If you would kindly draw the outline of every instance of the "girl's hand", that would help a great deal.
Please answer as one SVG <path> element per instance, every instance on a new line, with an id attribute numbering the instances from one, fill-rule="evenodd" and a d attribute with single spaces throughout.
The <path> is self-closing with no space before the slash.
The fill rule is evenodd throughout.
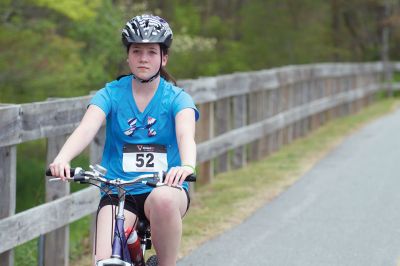
<path id="1" fill-rule="evenodd" d="M 55 159 L 54 162 L 49 165 L 49 169 L 51 170 L 52 176 L 58 177 L 65 181 L 69 178 L 70 178 L 70 166 L 69 162 L 66 162 L 62 160 L 59 160 Z"/>
<path id="2" fill-rule="evenodd" d="M 194 173 L 193 169 L 191 167 L 185 166 L 175 166 L 177 167 L 172 167 L 167 174 L 165 179 L 164 182 L 166 184 L 170 186 L 178 186 L 176 185 L 182 186 L 183 183 L 187 176 L 188 176 Z"/>

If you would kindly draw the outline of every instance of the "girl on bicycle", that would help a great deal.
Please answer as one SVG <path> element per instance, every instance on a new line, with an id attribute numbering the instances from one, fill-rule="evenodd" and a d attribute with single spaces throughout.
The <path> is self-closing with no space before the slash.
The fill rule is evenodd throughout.
<path id="1" fill-rule="evenodd" d="M 191 97 L 180 88 L 176 87 L 174 82 L 165 70 L 168 59 L 168 50 L 171 45 L 173 34 L 167 22 L 158 16 L 142 15 L 129 20 L 122 31 L 122 40 L 127 52 L 127 60 L 131 74 L 106 84 L 104 88 L 98 91 L 92 99 L 80 124 L 70 136 L 55 159 L 49 166 L 53 175 L 60 177 L 64 180 L 69 177 L 70 161 L 79 154 L 93 139 L 103 123 L 106 119 L 106 138 L 101 165 L 108 170 L 106 176 L 111 179 L 118 178 L 130 180 L 143 173 L 167 171 L 165 183 L 169 185 L 153 189 L 145 185 L 128 188 L 125 206 L 125 227 L 135 227 L 138 218 L 147 219 L 151 223 L 152 240 L 160 265 L 176 265 L 182 230 L 182 218 L 188 209 L 190 201 L 186 177 L 194 172 L 196 160 L 195 122 L 200 116 Z M 113 195 L 113 202 L 104 194 L 99 205 L 95 261 L 111 257 L 112 207 L 118 204 L 117 196 Z M 180 184 L 185 189 L 181 190 L 172 187 Z"/>

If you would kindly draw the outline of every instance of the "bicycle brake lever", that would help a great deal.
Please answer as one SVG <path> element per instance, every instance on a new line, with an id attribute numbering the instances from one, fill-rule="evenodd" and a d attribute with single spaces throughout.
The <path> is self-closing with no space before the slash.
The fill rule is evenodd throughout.
<path id="1" fill-rule="evenodd" d="M 178 185 L 170 185 L 160 182 L 156 185 L 158 186 L 156 187 L 167 186 L 181 190 L 183 189 L 182 186 Z"/>
<path id="2" fill-rule="evenodd" d="M 181 190 L 183 189 L 183 187 L 179 185 L 173 186 L 175 185 L 171 185 L 171 187 Z"/>
<path id="3" fill-rule="evenodd" d="M 142 181 L 142 183 L 152 187 L 156 187 L 169 186 L 166 184 L 161 182 L 147 181 Z M 180 190 L 184 189 L 180 186 L 178 185 L 176 186 L 172 185 L 169 187 L 172 187 Z"/>
<path id="4" fill-rule="evenodd" d="M 142 183 L 151 187 L 157 187 L 159 182 L 151 181 L 142 181 Z"/>
<path id="5" fill-rule="evenodd" d="M 62 178 L 52 178 L 48 179 L 49 182 L 58 181 L 62 180 Z M 66 178 L 66 182 L 67 180 L 69 182 L 74 180 L 74 178 Z"/>

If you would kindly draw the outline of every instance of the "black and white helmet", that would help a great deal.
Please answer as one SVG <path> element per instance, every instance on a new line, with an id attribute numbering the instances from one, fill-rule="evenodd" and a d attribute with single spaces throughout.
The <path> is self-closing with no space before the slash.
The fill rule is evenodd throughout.
<path id="1" fill-rule="evenodd" d="M 143 15 L 137 16 L 128 21 L 122 31 L 122 40 L 123 44 L 127 47 L 134 43 L 159 43 L 163 45 L 168 48 L 171 46 L 173 35 L 172 31 L 167 22 L 163 19 L 157 16 L 145 14 Z"/>

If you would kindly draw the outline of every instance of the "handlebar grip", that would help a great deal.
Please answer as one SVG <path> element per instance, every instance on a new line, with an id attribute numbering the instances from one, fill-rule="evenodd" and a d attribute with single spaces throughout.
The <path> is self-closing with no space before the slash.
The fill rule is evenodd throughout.
<path id="1" fill-rule="evenodd" d="M 197 177 L 196 174 L 192 174 L 188 176 L 187 176 L 185 180 L 185 181 L 190 182 L 196 182 Z M 165 172 L 163 172 L 162 178 L 162 182 L 164 182 L 165 178 L 167 173 Z"/>
<path id="2" fill-rule="evenodd" d="M 76 171 L 77 169 L 78 171 L 82 169 L 78 168 L 70 168 L 70 177 L 73 177 L 75 175 Z M 46 172 L 46 176 L 53 176 L 50 169 L 47 169 Z"/>
<path id="3" fill-rule="evenodd" d="M 157 182 L 153 181 L 147 181 L 146 184 L 147 185 L 151 187 L 157 187 Z"/>
<path id="4" fill-rule="evenodd" d="M 190 182 L 196 182 L 197 177 L 196 174 L 192 174 L 188 176 L 187 176 L 185 180 L 185 181 Z"/>

